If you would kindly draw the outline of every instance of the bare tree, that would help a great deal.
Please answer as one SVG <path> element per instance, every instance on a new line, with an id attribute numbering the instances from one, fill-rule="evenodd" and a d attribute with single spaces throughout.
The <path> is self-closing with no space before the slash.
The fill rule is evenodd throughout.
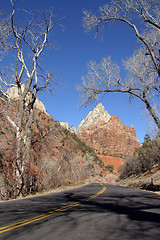
<path id="1" fill-rule="evenodd" d="M 35 102 L 37 97 L 37 93 L 47 88 L 51 80 L 53 85 L 56 83 L 52 73 L 43 74 L 39 66 L 39 60 L 48 43 L 48 35 L 51 30 L 53 30 L 60 20 L 55 18 L 53 14 L 50 10 L 43 12 L 28 12 L 24 9 L 20 9 L 16 8 L 16 0 L 11 0 L 12 10 L 9 20 L 2 26 L 9 26 L 8 34 L 4 37 L 0 37 L 1 45 L 11 52 L 7 54 L 14 60 L 15 58 L 15 67 L 10 68 L 6 68 L 8 72 L 12 73 L 9 77 L 1 72 L 0 80 L 2 85 L 5 87 L 13 87 L 17 89 L 18 97 L 18 108 L 16 122 L 11 119 L 8 112 L 6 112 L 7 118 L 16 130 L 16 158 L 14 164 L 16 168 L 15 174 L 19 182 L 17 181 L 16 191 L 15 195 L 26 194 L 30 185 L 29 181 L 29 170 L 31 155 L 31 144 L 33 119 L 34 115 L 33 110 Z M 17 20 L 21 17 L 23 12 L 23 22 L 20 26 Z M 10 103 L 10 99 L 7 95 L 6 103 Z M 12 65 L 11 58 L 9 63 Z"/>
<path id="2" fill-rule="evenodd" d="M 7 49 L 6 46 L 7 46 L 6 44 L 6 40 L 9 34 L 10 30 L 10 28 L 6 22 L 7 19 L 3 17 L 3 15 L 1 11 L 0 12 L 0 60 L 1 62 L 4 56 L 5 56 L 6 50 Z"/>
<path id="3" fill-rule="evenodd" d="M 140 43 L 139 49 L 134 52 L 132 57 L 123 62 L 125 68 L 128 72 L 126 79 L 121 79 L 120 74 L 120 67 L 111 61 L 110 57 L 103 58 L 99 64 L 92 61 L 90 62 L 87 76 L 83 78 L 83 86 L 78 89 L 83 93 L 83 105 L 96 100 L 98 95 L 115 92 L 125 93 L 128 94 L 129 98 L 136 97 L 142 101 L 153 118 L 159 130 L 160 130 L 160 122 L 158 104 L 159 106 L 160 88 L 160 10 L 160 2 L 156 0 L 147 1 L 149 0 L 123 0 L 125 1 L 117 0 L 110 1 L 110 3 L 100 7 L 98 16 L 93 12 L 85 10 L 83 20 L 86 31 L 89 31 L 96 27 L 97 33 L 101 33 L 101 26 L 117 21 L 123 22 L 133 29 Z M 143 24 L 143 28 L 145 31 L 141 32 L 138 29 L 139 24 Z"/>

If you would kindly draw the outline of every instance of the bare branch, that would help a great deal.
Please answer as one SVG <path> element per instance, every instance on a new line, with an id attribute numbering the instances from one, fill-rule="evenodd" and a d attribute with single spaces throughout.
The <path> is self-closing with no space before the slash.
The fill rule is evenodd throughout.
<path id="1" fill-rule="evenodd" d="M 137 18 L 141 18 L 143 22 L 148 23 L 153 26 L 157 28 L 159 31 L 160 27 L 160 14 L 157 10 L 157 15 L 156 20 L 150 12 L 149 14 L 149 9 L 152 13 L 154 12 L 156 8 L 156 3 L 158 9 L 158 4 L 160 5 L 157 1 L 153 1 L 153 4 L 151 5 L 145 0 L 141 1 L 137 0 L 130 1 L 126 0 L 123 1 L 111 2 L 111 5 L 107 4 L 99 8 L 100 13 L 100 17 L 97 17 L 95 14 L 85 10 L 84 12 L 84 16 L 83 20 L 85 29 L 89 31 L 96 27 L 98 33 L 100 30 L 100 26 L 104 23 L 106 23 L 114 21 L 119 21 L 124 22 L 130 26 L 135 32 L 136 35 L 139 39 L 146 47 L 151 57 L 155 67 L 160 77 L 160 67 L 157 56 L 154 51 L 152 47 L 142 34 L 139 33 L 137 26 L 133 23 L 131 22 L 130 17 L 132 11 L 135 13 L 133 18 L 134 20 L 136 14 Z"/>
<path id="2" fill-rule="evenodd" d="M 123 62 L 128 74 L 125 80 L 120 79 L 120 69 L 116 65 L 112 63 L 110 58 L 103 58 L 101 63 L 90 62 L 87 76 L 82 78 L 83 86 L 78 89 L 83 93 L 83 104 L 86 104 L 96 100 L 99 94 L 103 94 L 116 92 L 125 93 L 129 96 L 133 96 L 141 100 L 145 105 L 160 130 L 160 120 L 153 106 L 158 100 L 160 89 L 160 54 L 160 11 L 159 13 L 160 6 L 160 2 L 156 0 L 149 1 L 147 0 L 126 0 L 122 1 L 117 0 L 104 5 L 99 8 L 99 14 L 97 15 L 93 12 L 85 10 L 83 20 L 85 30 L 89 31 L 96 27 L 98 34 L 101 30 L 100 27 L 107 23 L 111 23 L 114 21 L 125 22 L 129 27 L 133 29 L 141 44 L 139 49 L 135 51 L 132 57 Z M 141 33 L 135 20 L 136 19 L 143 24 L 146 30 L 147 31 Z"/>
<path id="3" fill-rule="evenodd" d="M 115 92 L 129 94 L 129 96 L 133 96 L 139 99 L 143 102 L 155 121 L 155 122 L 159 128 L 160 121 L 157 115 L 153 109 L 150 102 L 154 99 L 154 94 L 153 90 L 158 90 L 158 87 L 155 88 L 157 80 L 157 75 L 151 71 L 152 65 L 150 59 L 146 56 L 140 51 L 134 54 L 132 58 L 130 58 L 124 62 L 126 68 L 129 72 L 126 81 L 122 81 L 120 77 L 120 71 L 119 67 L 115 64 L 111 62 L 111 57 L 103 58 L 100 64 L 91 61 L 88 70 L 88 74 L 83 79 L 83 86 L 78 89 L 83 95 L 82 105 L 85 105 L 97 99 L 96 97 L 100 94 L 112 93 Z M 149 101 L 151 93 L 152 91 L 152 100 Z"/>
<path id="4" fill-rule="evenodd" d="M 16 130 L 16 156 L 13 162 L 14 174 L 13 179 L 15 179 L 13 190 L 15 197 L 20 194 L 28 193 L 30 177 L 28 169 L 30 165 L 31 155 L 32 131 L 32 125 L 34 120 L 33 116 L 34 112 L 33 111 L 38 92 L 48 88 L 50 81 L 55 79 L 53 77 L 49 72 L 45 77 L 38 63 L 41 56 L 48 43 L 48 36 L 51 30 L 58 24 L 61 19 L 55 20 L 52 12 L 49 9 L 47 13 L 36 12 L 36 14 L 29 12 L 24 9 L 16 9 L 16 0 L 11 0 L 12 9 L 10 17 L 10 23 L 6 22 L 9 27 L 9 31 L 4 35 L 1 34 L 5 28 L 5 24 L 2 24 L 2 29 L 0 21 L 0 42 L 4 48 L 8 50 L 8 57 L 10 57 L 9 62 L 15 63 L 15 68 L 9 66 L 9 71 L 5 71 L 5 74 L 1 74 L 0 81 L 6 88 L 10 87 L 14 87 L 13 91 L 17 94 L 16 100 L 17 100 L 16 104 L 17 109 L 16 114 L 16 121 L 12 121 L 12 115 L 8 111 L 9 102 L 5 102 L 5 107 L 4 109 L 6 117 L 8 120 Z M 21 11 L 25 15 L 23 23 L 17 25 L 17 20 Z"/>

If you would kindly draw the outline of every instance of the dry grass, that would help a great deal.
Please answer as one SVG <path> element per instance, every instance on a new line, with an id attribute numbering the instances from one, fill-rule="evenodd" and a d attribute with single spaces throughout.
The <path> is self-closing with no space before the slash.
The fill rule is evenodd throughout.
<path id="1" fill-rule="evenodd" d="M 56 188 L 41 192 L 37 192 L 37 193 L 33 195 L 33 194 L 28 195 L 25 197 L 21 196 L 17 197 L 17 199 L 1 200 L 0 201 L 1 202 L 15 201 L 18 200 L 29 198 L 33 198 L 39 196 L 47 195 L 48 194 L 61 192 L 72 189 L 77 189 L 75 188 L 81 187 L 89 183 L 87 182 L 82 182 L 74 185 L 64 186 L 63 186 Z"/>
<path id="2" fill-rule="evenodd" d="M 122 180 L 119 180 L 115 183 L 118 185 L 126 186 L 128 187 L 141 188 L 145 185 L 150 185 L 152 182 L 154 185 L 155 186 L 160 186 L 160 170 L 158 166 L 159 165 L 155 165 L 151 172 L 148 171 L 142 174 L 136 175 L 138 176 L 133 176 L 133 175 L 127 178 Z M 154 193 L 160 194 L 160 192 L 158 191 L 154 191 Z"/>

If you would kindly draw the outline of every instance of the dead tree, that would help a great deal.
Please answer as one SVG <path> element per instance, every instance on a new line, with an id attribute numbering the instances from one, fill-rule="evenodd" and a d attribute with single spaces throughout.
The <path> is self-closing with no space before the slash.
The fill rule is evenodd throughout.
<path id="1" fill-rule="evenodd" d="M 12 73 L 10 78 L 6 77 L 1 71 L 1 78 L 0 76 L 1 83 L 5 88 L 12 87 L 16 89 L 18 96 L 18 107 L 17 111 L 16 122 L 13 121 L 6 112 L 8 119 L 16 129 L 16 156 L 15 163 L 16 169 L 15 173 L 18 180 L 15 189 L 15 197 L 21 194 L 25 195 L 29 191 L 30 183 L 30 171 L 31 151 L 32 129 L 34 119 L 34 115 L 33 111 L 35 102 L 37 97 L 37 93 L 47 88 L 51 82 L 53 88 L 56 83 L 52 73 L 43 74 L 39 65 L 39 60 L 42 55 L 42 53 L 48 44 L 48 36 L 51 30 L 52 32 L 61 19 L 56 19 L 50 10 L 43 12 L 28 12 L 24 9 L 20 9 L 16 8 L 17 4 L 16 0 L 11 0 L 12 10 L 9 20 L 7 19 L 6 25 L 9 26 L 9 32 L 5 39 L 1 36 L 1 45 L 7 49 L 11 64 L 12 64 L 11 59 L 15 62 L 15 67 L 7 68 Z M 22 26 L 18 25 L 17 20 L 22 12 L 24 16 Z M 8 95 L 8 101 L 10 101 L 10 96 Z"/>
<path id="2" fill-rule="evenodd" d="M 110 57 L 104 57 L 99 64 L 91 60 L 89 65 L 87 77 L 83 77 L 83 84 L 79 90 L 84 94 L 83 105 L 96 100 L 99 94 L 103 94 L 116 92 L 128 94 L 129 98 L 135 97 L 143 102 L 153 119 L 160 132 L 159 104 L 160 90 L 160 10 L 160 2 L 156 0 L 151 1 L 145 0 L 135 0 L 131 1 L 127 0 L 122 1 L 120 0 L 114 0 L 109 3 L 99 7 L 99 14 L 95 14 L 94 12 L 85 10 L 83 19 L 85 30 L 90 31 L 95 28 L 98 34 L 102 31 L 101 26 L 118 21 L 124 23 L 133 30 L 139 41 L 140 47 L 132 54 L 134 55 L 124 62 L 125 69 L 128 71 L 128 75 L 126 75 L 126 79 L 121 79 L 120 74 L 120 67 L 116 64 L 112 62 Z M 144 31 L 139 30 L 137 22 L 144 25 Z"/>

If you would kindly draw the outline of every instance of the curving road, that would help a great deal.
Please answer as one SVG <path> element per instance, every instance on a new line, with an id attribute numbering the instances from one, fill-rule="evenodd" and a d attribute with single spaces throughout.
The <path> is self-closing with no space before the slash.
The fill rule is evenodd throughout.
<path id="1" fill-rule="evenodd" d="M 149 192 L 117 186 L 105 184 L 89 184 L 85 186 L 60 193 L 48 194 L 48 195 L 24 199 L 5 202 L 0 202 L 0 239 L 3 240 L 56 240 L 79 240 L 77 239 L 86 240 L 103 240 L 133 239 L 140 240 L 160 240 L 160 196 Z"/>

